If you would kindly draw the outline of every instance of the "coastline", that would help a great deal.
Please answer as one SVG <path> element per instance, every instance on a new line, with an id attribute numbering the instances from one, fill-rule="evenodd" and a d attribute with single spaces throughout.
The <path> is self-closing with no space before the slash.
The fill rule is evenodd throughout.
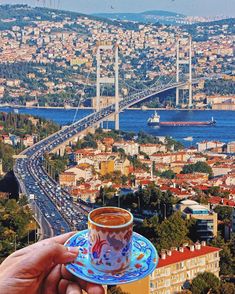
<path id="1" fill-rule="evenodd" d="M 76 107 L 70 106 L 66 107 L 58 106 L 34 106 L 18 105 L 6 104 L 8 103 L 4 104 L 0 104 L 0 108 L 9 108 L 16 109 L 20 108 L 37 109 L 54 109 L 73 110 L 93 110 L 93 108 L 91 107 Z M 174 108 L 152 108 L 134 107 L 131 107 L 126 109 L 127 110 L 133 110 L 152 111 L 212 111 L 210 110 L 217 111 L 230 111 L 232 110 L 223 109 L 219 110 L 209 109 L 201 109 L 183 108 L 184 109 L 178 108 L 180 109 Z"/>

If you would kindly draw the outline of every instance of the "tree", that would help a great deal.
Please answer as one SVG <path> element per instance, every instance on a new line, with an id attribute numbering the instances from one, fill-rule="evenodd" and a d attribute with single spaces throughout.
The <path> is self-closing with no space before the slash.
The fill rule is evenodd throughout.
<path id="1" fill-rule="evenodd" d="M 206 294 L 210 291 L 216 291 L 218 288 L 220 284 L 220 280 L 212 273 L 208 272 L 202 272 L 204 273 L 199 273 L 192 281 L 190 289 L 194 294 Z"/>
<path id="2" fill-rule="evenodd" d="M 184 148 L 183 144 L 169 137 L 166 137 L 165 142 L 166 140 L 166 146 L 168 150 L 170 150 L 174 149 L 176 151 L 184 149 Z"/>
<path id="3" fill-rule="evenodd" d="M 226 243 L 220 235 L 218 235 L 211 243 L 211 245 L 222 249 L 220 252 L 220 275 L 234 275 L 235 273 L 235 265 L 234 267 L 235 261 L 235 257 L 233 251 L 233 245 L 234 239 L 232 238 L 230 243 Z"/>
<path id="4" fill-rule="evenodd" d="M 223 283 L 220 285 L 219 292 L 221 294 L 234 294 L 235 292 L 235 285 L 232 283 Z"/>
<path id="5" fill-rule="evenodd" d="M 158 234 L 157 247 L 159 249 L 170 249 L 170 247 L 179 247 L 183 242 L 187 240 L 188 229 L 185 221 L 182 217 L 180 212 L 176 212 L 171 216 L 167 219 L 161 223 L 161 225 L 157 227 L 157 236 Z"/>
<path id="6" fill-rule="evenodd" d="M 220 206 L 215 206 L 217 207 L 213 210 L 218 214 L 218 219 L 225 222 L 229 223 L 231 220 L 233 208 L 232 207 Z"/>
<path id="7" fill-rule="evenodd" d="M 161 177 L 169 179 L 174 179 L 175 178 L 175 174 L 172 170 L 169 170 L 165 171 L 160 174 L 160 178 Z"/>
<path id="8" fill-rule="evenodd" d="M 182 172 L 182 174 L 186 174 L 198 172 L 199 173 L 206 173 L 210 176 L 212 176 L 212 168 L 205 162 L 200 162 L 200 161 L 194 164 L 184 165 Z"/>

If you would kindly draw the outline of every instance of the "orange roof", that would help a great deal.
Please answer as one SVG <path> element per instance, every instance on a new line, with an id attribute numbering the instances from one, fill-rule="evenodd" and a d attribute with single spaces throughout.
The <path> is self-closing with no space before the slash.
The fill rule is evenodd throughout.
<path id="1" fill-rule="evenodd" d="M 184 247 L 184 252 L 176 251 L 177 250 L 172 251 L 172 255 L 170 256 L 166 255 L 166 259 L 159 258 L 159 262 L 157 268 L 163 267 L 165 266 L 179 262 L 181 262 L 185 260 L 194 258 L 196 257 L 205 255 L 210 253 L 217 252 L 221 251 L 221 249 L 219 248 L 208 246 L 201 246 L 201 249 L 199 250 L 194 249 L 194 251 L 190 251 L 189 247 Z"/>

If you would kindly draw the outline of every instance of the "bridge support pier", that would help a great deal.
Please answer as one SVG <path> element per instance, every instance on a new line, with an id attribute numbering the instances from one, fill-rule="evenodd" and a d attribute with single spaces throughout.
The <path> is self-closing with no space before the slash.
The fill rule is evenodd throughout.
<path id="1" fill-rule="evenodd" d="M 97 62 L 97 69 L 96 90 L 96 107 L 95 107 L 97 112 L 101 110 L 101 85 L 104 84 L 114 84 L 115 86 L 115 112 L 114 116 L 115 124 L 115 130 L 119 130 L 119 99 L 120 101 L 119 92 L 119 54 L 118 45 L 113 46 L 110 42 L 99 42 L 97 45 L 97 56 L 96 54 Z M 115 59 L 114 66 L 114 77 L 101 77 L 101 51 L 105 51 L 106 50 L 114 50 Z M 103 128 L 103 123 L 102 126 Z"/>
<path id="2" fill-rule="evenodd" d="M 192 39 L 190 35 L 186 45 L 185 42 L 181 47 L 181 42 L 186 40 L 184 39 L 179 39 L 177 40 L 176 57 L 176 82 L 179 83 L 180 81 L 180 65 L 188 65 L 189 70 L 188 77 L 188 84 L 187 88 L 189 93 L 188 106 L 190 109 L 193 105 L 192 85 Z M 180 89 L 178 86 L 176 89 L 176 106 L 179 106 L 179 103 Z M 185 49 L 186 46 L 188 49 L 187 53 L 187 57 L 185 57 L 185 53 L 183 50 L 183 58 L 181 58 L 182 53 L 182 49 Z"/>

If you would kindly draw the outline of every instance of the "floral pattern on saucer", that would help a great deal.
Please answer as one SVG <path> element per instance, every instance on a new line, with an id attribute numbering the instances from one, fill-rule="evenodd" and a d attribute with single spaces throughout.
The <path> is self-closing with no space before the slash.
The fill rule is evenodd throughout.
<path id="1" fill-rule="evenodd" d="M 133 233 L 132 254 L 131 262 L 129 267 L 124 272 L 116 274 L 111 274 L 104 273 L 95 269 L 90 262 L 88 256 L 88 230 L 79 232 L 66 241 L 65 246 L 70 247 L 79 247 L 79 253 L 77 258 L 74 263 L 66 265 L 67 270 L 76 276 L 80 278 L 89 282 L 106 285 L 116 285 L 134 282 L 139 280 L 149 275 L 153 272 L 157 265 L 158 261 L 158 256 L 157 252 L 155 248 L 149 240 L 142 236 L 136 233 Z"/>

